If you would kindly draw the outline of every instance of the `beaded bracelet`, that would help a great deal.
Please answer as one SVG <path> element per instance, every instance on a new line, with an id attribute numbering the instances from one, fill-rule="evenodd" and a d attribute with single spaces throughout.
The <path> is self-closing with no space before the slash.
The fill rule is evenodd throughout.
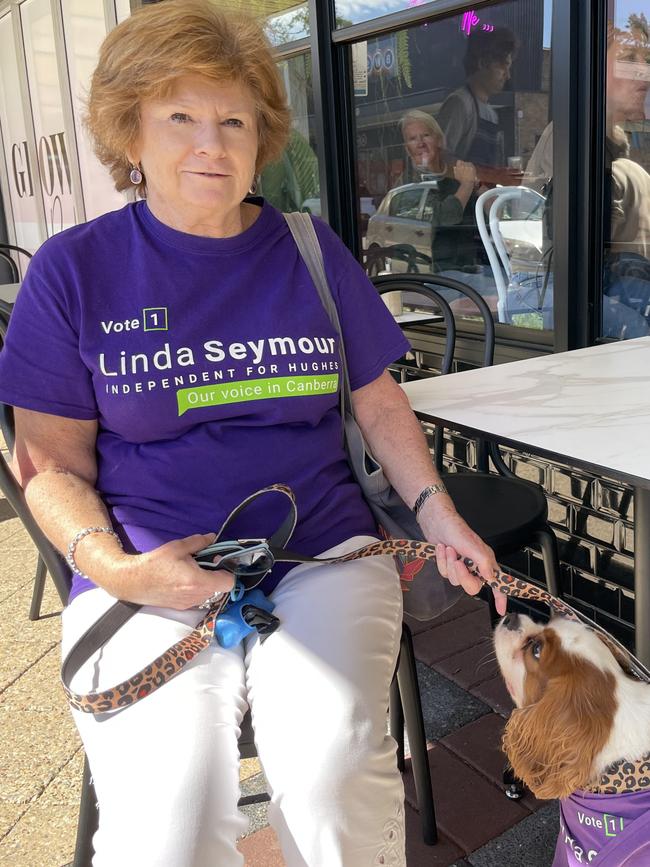
<path id="1" fill-rule="evenodd" d="M 76 534 L 69 544 L 65 558 L 68 565 L 72 572 L 82 577 L 87 577 L 78 567 L 75 561 L 74 557 L 77 546 L 82 539 L 89 535 L 97 533 L 106 533 L 112 535 L 118 542 L 121 549 L 123 549 L 122 543 L 119 537 L 112 527 L 104 526 L 95 526 L 85 528 Z"/>

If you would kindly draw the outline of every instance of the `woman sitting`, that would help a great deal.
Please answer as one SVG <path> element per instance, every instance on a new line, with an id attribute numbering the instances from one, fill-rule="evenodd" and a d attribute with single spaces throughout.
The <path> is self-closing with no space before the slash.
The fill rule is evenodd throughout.
<path id="1" fill-rule="evenodd" d="M 131 675 L 203 619 L 199 606 L 232 587 L 231 573 L 201 570 L 191 555 L 206 545 L 234 507 L 255 490 L 278 481 L 293 487 L 300 517 L 290 546 L 303 554 L 342 554 L 377 536 L 377 528 L 351 472 L 342 443 L 338 395 L 342 348 L 281 213 L 254 195 L 256 175 L 283 151 L 290 123 L 281 81 L 268 45 L 254 20 L 222 11 L 206 0 L 172 0 L 143 8 L 112 31 L 103 44 L 90 91 L 88 121 L 99 156 L 122 191 L 134 186 L 143 199 L 50 238 L 33 258 L 17 302 L 0 362 L 0 399 L 16 407 L 15 463 L 32 513 L 59 551 L 71 550 L 76 571 L 63 622 L 63 654 L 118 598 L 144 606 L 80 672 L 78 681 L 100 690 Z M 264 581 L 282 625 L 268 640 L 225 649 L 214 642 L 169 683 L 144 700 L 109 716 L 74 713 L 91 768 L 99 803 L 99 828 L 94 840 L 96 867 L 228 867 L 244 863 L 235 843 L 248 824 L 237 808 L 239 783 L 238 728 L 250 703 L 258 751 L 272 794 L 269 815 L 288 865 L 404 864 L 403 790 L 392 740 L 386 733 L 386 707 L 400 640 L 403 598 L 391 557 L 375 557 L 335 566 L 307 565 L 275 571 Z M 418 423 L 386 368 L 408 345 L 361 268 L 326 224 L 314 221 L 341 323 L 356 415 L 368 442 L 405 500 L 412 505 L 424 489 L 439 483 Z M 442 491 L 428 498 L 419 513 L 423 530 L 436 547 L 440 571 L 475 594 L 481 585 L 457 560 L 457 552 L 476 561 L 485 575 L 495 567 L 493 554 L 462 521 Z M 239 538 L 265 537 L 277 528 L 276 508 L 264 500 L 233 527 Z"/>

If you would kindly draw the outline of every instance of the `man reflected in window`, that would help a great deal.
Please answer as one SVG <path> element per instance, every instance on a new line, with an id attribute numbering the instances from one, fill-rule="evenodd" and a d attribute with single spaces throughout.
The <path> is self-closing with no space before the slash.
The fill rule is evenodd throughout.
<path id="1" fill-rule="evenodd" d="M 605 336 L 628 338 L 650 334 L 650 175 L 640 163 L 630 158 L 629 135 L 631 130 L 646 118 L 645 106 L 650 82 L 650 50 L 647 33 L 632 28 L 625 32 L 611 30 L 608 41 L 606 96 L 606 117 L 605 200 L 610 205 L 605 224 L 606 231 L 603 318 L 603 332 Z"/>
<path id="2" fill-rule="evenodd" d="M 488 101 L 503 90 L 510 77 L 512 63 L 518 47 L 517 39 L 508 28 L 497 28 L 492 31 L 475 30 L 467 39 L 467 47 L 463 63 L 467 78 L 465 84 L 447 97 L 442 105 L 438 115 L 438 121 L 445 136 L 449 160 L 453 163 L 458 159 L 471 162 L 477 166 L 481 177 L 480 167 L 503 167 L 505 163 L 503 132 L 500 127 L 499 118 L 495 109 Z"/>

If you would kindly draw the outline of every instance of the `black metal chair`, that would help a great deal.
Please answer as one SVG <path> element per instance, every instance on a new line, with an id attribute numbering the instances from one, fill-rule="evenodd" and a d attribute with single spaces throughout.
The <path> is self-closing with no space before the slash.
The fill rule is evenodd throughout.
<path id="1" fill-rule="evenodd" d="M 14 254 L 21 254 L 30 259 L 32 254 L 23 248 L 4 242 L 0 242 L 0 261 L 4 262 L 8 267 L 11 278 L 9 282 L 16 283 L 20 282 L 20 273 L 16 258 Z"/>
<path id="2" fill-rule="evenodd" d="M 396 244 L 383 247 L 374 244 L 366 251 L 364 258 L 364 268 L 369 276 L 377 276 L 386 269 L 387 260 L 401 262 L 406 265 L 406 272 L 410 274 L 429 273 L 431 269 L 431 257 L 421 253 L 411 244 Z"/>
<path id="3" fill-rule="evenodd" d="M 391 686 L 389 714 L 391 734 L 397 742 L 397 759 L 400 772 L 405 770 L 404 747 L 404 722 L 408 736 L 412 760 L 412 769 L 422 825 L 423 840 L 428 846 L 437 843 L 437 831 L 425 732 L 411 633 L 407 625 L 403 623 L 398 662 Z M 70 572 L 64 560 L 45 536 L 32 516 L 22 491 L 4 457 L 0 453 L 0 489 L 29 533 L 39 552 L 40 561 L 51 575 L 63 606 L 67 604 L 71 580 Z M 92 860 L 92 838 L 98 826 L 98 810 L 87 758 L 84 765 L 75 854 L 72 867 L 89 867 Z M 241 758 L 252 758 L 257 755 L 249 711 L 243 720 L 239 742 L 239 750 Z M 13 408 L 0 402 L 0 425 L 11 452 L 14 444 L 14 429 Z M 241 797 L 239 806 L 269 801 L 269 793 L 260 793 Z M 40 589 L 39 606 L 43 595 Z"/>
<path id="4" fill-rule="evenodd" d="M 28 260 L 33 255 L 23 248 L 10 244 L 4 242 L 0 242 L 0 264 L 4 264 L 8 270 L 10 277 L 9 282 L 2 278 L 7 273 L 0 267 L 0 283 L 10 282 L 11 283 L 20 283 L 20 274 L 16 254 L 23 254 Z M 11 305 L 4 300 L 0 300 L 0 312 L 7 316 L 11 313 Z"/>
<path id="5" fill-rule="evenodd" d="M 560 568 L 557 540 L 548 523 L 548 507 L 545 494 L 541 486 L 517 477 L 506 465 L 496 444 L 478 441 L 478 472 L 444 473 L 444 481 L 459 513 L 483 540 L 493 548 L 498 560 L 529 546 L 539 547 L 542 555 L 547 589 L 556 597 L 560 591 Z M 452 290 L 472 300 L 480 312 L 484 328 L 484 366 L 491 366 L 494 358 L 495 334 L 493 318 L 487 303 L 475 289 L 458 281 L 438 275 L 407 275 L 383 275 L 372 278 L 380 294 L 398 291 L 421 295 L 430 307 L 433 291 L 437 296 L 434 300 L 447 321 L 452 312 L 447 298 L 441 295 L 441 290 Z M 439 471 L 443 472 L 443 445 L 444 429 L 438 425 L 434 438 L 435 463 Z M 449 359 L 454 350 L 455 332 L 447 327 L 445 352 L 441 373 L 448 374 L 451 368 Z M 488 594 L 493 620 L 497 617 L 490 593 Z M 488 472 L 490 458 L 499 474 Z"/>

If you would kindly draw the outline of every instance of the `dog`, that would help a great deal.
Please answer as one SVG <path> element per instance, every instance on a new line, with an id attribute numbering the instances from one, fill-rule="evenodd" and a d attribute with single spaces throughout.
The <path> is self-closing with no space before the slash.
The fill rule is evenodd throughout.
<path id="1" fill-rule="evenodd" d="M 560 834 L 552 867 L 565 867 L 596 862 L 599 867 L 640 867 L 650 865 L 650 685 L 631 676 L 623 655 L 594 629 L 583 623 L 556 616 L 543 626 L 525 615 L 510 613 L 499 622 L 493 637 L 499 668 L 516 707 L 506 725 L 502 744 L 513 771 L 539 799 L 560 798 Z"/>

